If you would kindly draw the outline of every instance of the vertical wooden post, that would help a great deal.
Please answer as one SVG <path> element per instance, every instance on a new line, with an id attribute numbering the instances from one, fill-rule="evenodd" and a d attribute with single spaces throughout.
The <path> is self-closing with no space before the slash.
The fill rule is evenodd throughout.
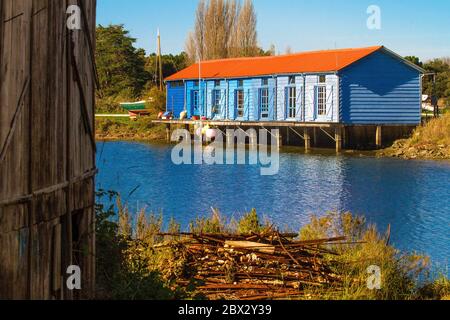
<path id="1" fill-rule="evenodd" d="M 335 134 L 336 148 L 336 152 L 339 153 L 342 151 L 342 128 L 340 126 L 336 126 L 335 129 Z"/>
<path id="2" fill-rule="evenodd" d="M 377 126 L 376 129 L 376 144 L 377 148 L 381 148 L 382 146 L 382 126 Z"/>
<path id="3" fill-rule="evenodd" d="M 311 146 L 311 137 L 309 131 L 309 129 L 307 128 L 305 128 L 304 131 L 305 150 L 308 151 L 310 150 Z"/>
<path id="4" fill-rule="evenodd" d="M 282 134 L 281 136 L 280 131 L 278 131 L 276 139 L 277 139 L 277 144 L 278 148 L 281 148 L 283 145 Z"/>
<path id="5" fill-rule="evenodd" d="M 342 129 L 343 148 L 345 148 L 346 150 L 347 146 L 347 128 L 344 126 Z"/>
<path id="6" fill-rule="evenodd" d="M 189 136 L 192 140 L 192 135 L 191 133 L 190 126 L 189 124 L 185 124 L 184 127 L 184 128 L 188 133 L 188 138 Z"/>
<path id="7" fill-rule="evenodd" d="M 291 131 L 290 127 L 287 127 L 287 131 L 286 135 L 287 133 L 286 137 L 287 141 L 287 145 L 290 145 L 290 129 Z"/>
<path id="8" fill-rule="evenodd" d="M 229 130 L 233 128 L 230 128 L 228 125 L 225 129 L 226 139 L 226 145 L 229 146 L 233 146 L 235 141 L 234 140 L 234 135 L 233 131 Z"/>
<path id="9" fill-rule="evenodd" d="M 170 124 L 166 124 L 166 140 L 169 144 L 171 141 L 171 126 Z"/>
<path id="10" fill-rule="evenodd" d="M 318 143 L 317 138 L 317 129 L 318 128 L 314 127 L 313 132 L 313 141 L 314 147 L 317 147 L 317 141 Z"/>

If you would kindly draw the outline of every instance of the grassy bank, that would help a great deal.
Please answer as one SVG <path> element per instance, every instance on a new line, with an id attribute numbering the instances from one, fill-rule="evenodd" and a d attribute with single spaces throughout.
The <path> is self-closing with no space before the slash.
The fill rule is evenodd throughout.
<path id="1" fill-rule="evenodd" d="M 180 232 L 180 225 L 173 219 L 167 227 L 163 228 L 163 217 L 141 211 L 134 220 L 127 208 L 117 201 L 117 212 L 111 207 L 107 208 L 100 204 L 96 206 L 97 220 L 97 293 L 99 299 L 204 299 L 197 288 L 203 284 L 188 280 L 186 285 L 180 286 L 178 279 L 193 279 L 197 271 L 182 249 L 182 238 L 172 235 Z M 443 276 L 438 280 L 430 280 L 430 264 L 426 257 L 413 253 L 400 252 L 389 244 L 390 234 L 380 234 L 361 217 L 354 216 L 349 213 L 341 214 L 330 213 L 321 218 L 312 217 L 310 223 L 298 232 L 298 240 L 322 239 L 326 237 L 344 236 L 348 239 L 346 245 L 329 245 L 323 249 L 326 267 L 341 280 L 342 286 L 338 288 L 331 286 L 304 286 L 299 299 L 380 299 L 384 300 L 445 299 L 450 297 L 450 281 Z M 253 211 L 236 219 L 227 220 L 216 211 L 211 217 L 198 219 L 190 224 L 190 231 L 199 234 L 214 234 L 257 235 L 269 228 L 275 228 L 271 222 L 262 222 L 257 212 Z M 382 273 L 382 286 L 380 290 L 368 290 L 367 285 L 367 268 L 372 265 L 380 266 Z M 109 197 L 112 201 L 117 194 L 101 192 L 98 197 Z M 160 236 L 165 231 L 171 236 Z M 283 268 L 280 264 L 280 275 Z"/>
<path id="2" fill-rule="evenodd" d="M 388 156 L 409 159 L 430 159 L 437 160 L 450 159 L 450 113 L 447 113 L 440 118 L 431 120 L 427 124 L 416 129 L 410 139 L 396 141 L 393 146 L 378 153 L 379 156 Z"/>
<path id="3" fill-rule="evenodd" d="M 154 120 L 150 117 L 144 117 L 140 118 L 135 121 L 128 118 L 129 117 L 119 118 L 114 118 L 96 118 L 96 140 L 128 140 L 151 141 L 165 141 L 166 137 L 165 129 L 164 125 L 155 125 L 150 121 Z"/>

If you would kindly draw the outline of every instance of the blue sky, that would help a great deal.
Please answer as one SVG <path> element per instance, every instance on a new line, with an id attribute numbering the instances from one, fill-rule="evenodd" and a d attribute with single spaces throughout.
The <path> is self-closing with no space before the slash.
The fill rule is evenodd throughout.
<path id="1" fill-rule="evenodd" d="M 423 60 L 450 55 L 450 0 L 275 0 L 254 0 L 258 21 L 258 34 L 259 44 L 266 50 L 273 43 L 279 52 L 283 53 L 289 45 L 294 52 L 300 51 L 378 45 L 384 45 L 402 55 L 417 55 Z M 98 0 L 97 23 L 102 25 L 115 24 L 123 24 L 137 40 L 136 46 L 145 49 L 147 53 L 155 51 L 157 27 L 161 29 L 163 53 L 178 53 L 183 50 L 186 36 L 193 27 L 197 0 Z M 378 5 L 381 10 L 381 30 L 368 30 L 366 23 L 369 16 L 366 11 L 370 5 Z"/>

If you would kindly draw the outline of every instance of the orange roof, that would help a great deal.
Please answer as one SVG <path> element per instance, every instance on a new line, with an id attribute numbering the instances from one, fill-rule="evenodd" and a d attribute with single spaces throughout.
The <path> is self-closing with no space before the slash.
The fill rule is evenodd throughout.
<path id="1" fill-rule="evenodd" d="M 378 46 L 374 47 L 330 50 L 306 52 L 296 54 L 279 56 L 226 59 L 205 61 L 201 63 L 201 75 L 199 75 L 199 65 L 195 64 L 165 79 L 169 81 L 188 79 L 218 79 L 234 78 L 258 76 L 278 74 L 311 73 L 331 72 L 338 71 L 375 52 L 383 48 L 383 46 Z"/>

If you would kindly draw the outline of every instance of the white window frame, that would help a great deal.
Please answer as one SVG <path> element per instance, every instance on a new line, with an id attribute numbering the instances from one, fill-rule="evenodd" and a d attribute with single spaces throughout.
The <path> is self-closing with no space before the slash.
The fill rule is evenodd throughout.
<path id="1" fill-rule="evenodd" d="M 259 105 L 260 111 L 260 115 L 261 119 L 269 119 L 270 111 L 270 95 L 269 88 L 267 87 L 262 87 L 264 88 L 260 88 L 260 107 Z"/>
<path id="2" fill-rule="evenodd" d="M 297 113 L 297 88 L 294 86 L 289 86 L 288 88 L 287 86 L 287 91 L 288 97 L 286 97 L 286 105 L 287 103 L 286 110 L 286 115 L 287 119 L 296 119 Z"/>
<path id="3" fill-rule="evenodd" d="M 235 91 L 236 97 L 236 118 L 244 118 L 245 116 L 245 93 L 244 89 L 240 88 Z M 240 111 L 243 114 L 241 115 L 240 116 Z M 239 99 L 242 98 L 242 100 Z"/>
<path id="4" fill-rule="evenodd" d="M 200 105 L 200 91 L 198 90 L 192 90 L 192 111 L 195 112 L 196 108 L 201 114 Z"/>
<path id="5" fill-rule="evenodd" d="M 316 105 L 317 117 L 322 118 L 327 116 L 327 88 L 326 84 L 322 83 L 317 86 L 317 87 Z"/>
<path id="6" fill-rule="evenodd" d="M 214 115 L 220 115 L 222 112 L 222 108 L 221 104 L 222 100 L 222 93 L 220 89 L 214 89 L 212 92 L 212 105 L 213 111 L 212 109 Z M 217 112 L 214 112 L 215 111 Z"/>

